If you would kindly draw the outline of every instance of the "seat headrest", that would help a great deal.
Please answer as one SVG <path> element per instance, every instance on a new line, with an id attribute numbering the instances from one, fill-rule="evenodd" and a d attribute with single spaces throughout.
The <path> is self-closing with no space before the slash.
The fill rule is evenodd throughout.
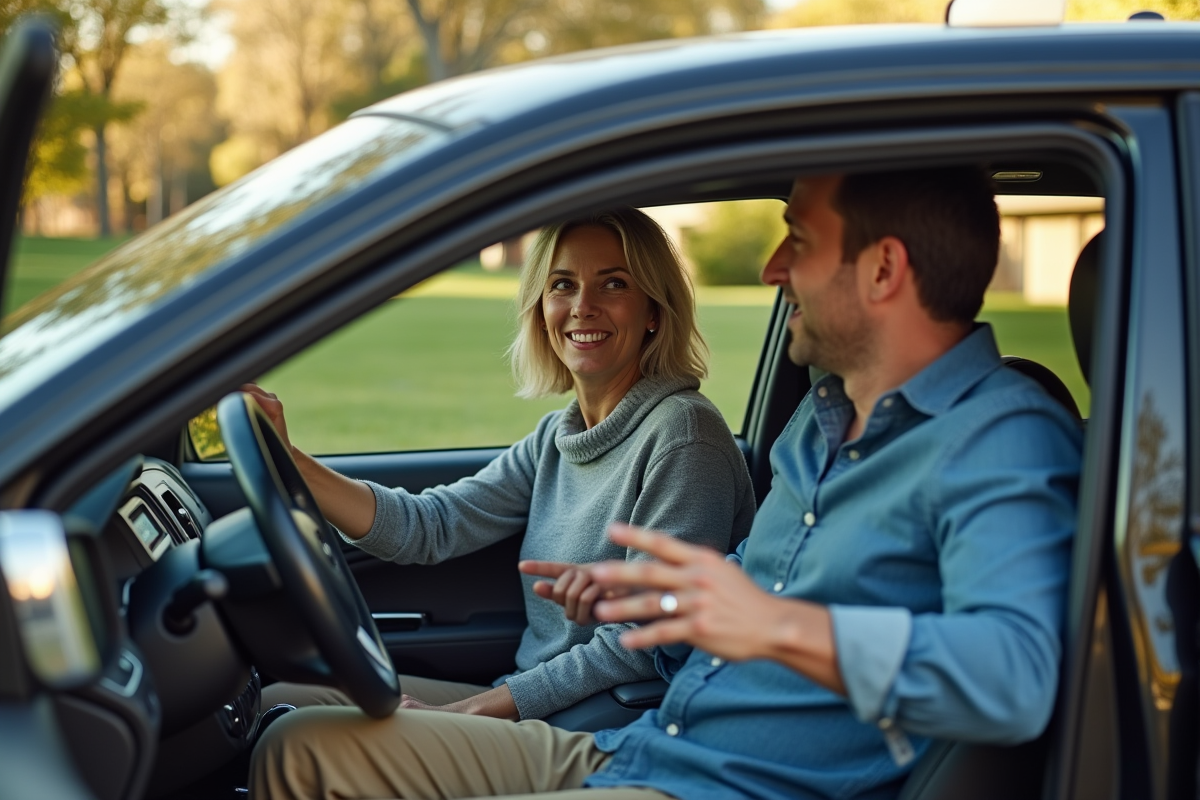
<path id="1" fill-rule="evenodd" d="M 1085 381 L 1090 385 L 1090 371 L 1098 291 L 1099 256 L 1104 240 L 1104 232 L 1100 231 L 1085 246 L 1078 257 L 1070 282 L 1068 308 L 1072 337 L 1078 362 Z"/>

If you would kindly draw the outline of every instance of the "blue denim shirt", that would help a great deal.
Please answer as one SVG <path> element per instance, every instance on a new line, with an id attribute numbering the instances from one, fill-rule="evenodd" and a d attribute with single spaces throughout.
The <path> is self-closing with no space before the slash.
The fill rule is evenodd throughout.
<path id="1" fill-rule="evenodd" d="M 835 694 L 783 665 L 765 660 L 732 663 L 680 645 L 657 651 L 658 670 L 672 682 L 661 707 L 622 729 L 597 733 L 596 745 L 614 755 L 605 768 L 588 779 L 586 786 L 646 785 L 680 798 L 894 798 L 912 764 L 934 737 L 1006 744 L 1035 738 L 1049 720 L 1056 688 L 1081 448 L 1080 426 L 1032 380 L 1002 366 L 990 327 L 985 324 L 901 387 L 879 398 L 858 440 L 842 441 L 855 412 L 836 375 L 819 379 L 771 450 L 773 482 L 748 538 L 733 556 L 763 590 L 830 606 L 840 671 L 849 696 Z"/>

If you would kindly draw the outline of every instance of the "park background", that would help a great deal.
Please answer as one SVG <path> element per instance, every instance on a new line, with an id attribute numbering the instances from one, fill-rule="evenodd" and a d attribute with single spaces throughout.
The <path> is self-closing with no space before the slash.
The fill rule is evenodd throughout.
<path id="1" fill-rule="evenodd" d="M 756 29 L 867 23 L 938 23 L 944 18 L 945 0 L 0 0 L 0 35 L 27 11 L 51 14 L 60 24 L 61 76 L 36 140 L 23 201 L 13 274 L 5 293 L 5 312 L 63 281 L 134 235 L 343 120 L 360 107 L 429 82 L 508 63 L 602 46 Z M 522 255 L 520 239 L 484 250 L 480 258 L 434 278 L 325 340 L 262 379 L 286 399 L 298 443 L 318 453 L 507 444 L 565 400 L 517 401 L 503 355 L 513 328 L 512 302 Z M 777 201 L 656 210 L 694 272 L 702 329 L 713 351 L 711 377 L 703 386 L 737 432 L 740 428 L 774 292 L 753 285 L 758 268 L 783 231 Z M 1086 413 L 1087 391 L 1071 348 L 1065 309 L 1066 283 L 1075 254 L 1102 223 L 1102 205 L 1084 198 L 1047 205 L 1017 201 L 1002 205 L 1004 239 L 1000 264 L 982 316 L 996 327 L 1002 350 L 1042 361 L 1064 378 Z M 1170 19 L 1200 19 L 1200 0 L 1067 0 L 1067 21 L 1120 21 L 1136 11 L 1155 10 Z"/>

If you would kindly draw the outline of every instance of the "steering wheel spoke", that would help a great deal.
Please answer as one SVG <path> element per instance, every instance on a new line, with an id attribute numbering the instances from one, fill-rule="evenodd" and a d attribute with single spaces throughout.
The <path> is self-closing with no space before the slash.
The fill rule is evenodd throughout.
<path id="1" fill-rule="evenodd" d="M 400 703 L 399 680 L 373 620 L 343 556 L 337 534 L 322 515 L 295 462 L 263 412 L 251 397 L 239 392 L 224 397 L 217 406 L 217 416 L 233 470 L 288 598 L 297 610 L 336 683 L 370 716 L 381 718 L 392 714 Z"/>

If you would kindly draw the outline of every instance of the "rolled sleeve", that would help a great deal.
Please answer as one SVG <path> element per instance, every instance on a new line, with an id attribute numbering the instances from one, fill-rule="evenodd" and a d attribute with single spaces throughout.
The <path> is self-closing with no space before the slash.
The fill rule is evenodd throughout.
<path id="1" fill-rule="evenodd" d="M 832 605 L 830 609 L 839 668 L 851 705 L 859 719 L 865 722 L 874 723 L 894 712 L 893 688 L 909 647 L 912 631 L 912 615 L 908 609 L 897 607 L 869 607 Z"/>

